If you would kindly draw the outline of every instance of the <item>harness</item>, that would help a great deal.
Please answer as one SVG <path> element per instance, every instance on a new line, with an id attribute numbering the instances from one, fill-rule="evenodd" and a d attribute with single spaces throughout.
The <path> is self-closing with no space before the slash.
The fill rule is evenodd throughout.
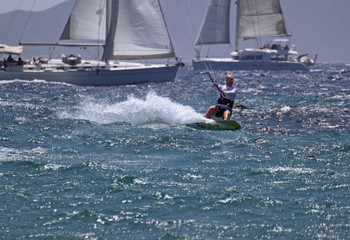
<path id="1" fill-rule="evenodd" d="M 229 106 L 231 109 L 233 106 L 234 102 L 227 98 L 221 96 L 217 99 L 216 104 L 221 104 Z"/>

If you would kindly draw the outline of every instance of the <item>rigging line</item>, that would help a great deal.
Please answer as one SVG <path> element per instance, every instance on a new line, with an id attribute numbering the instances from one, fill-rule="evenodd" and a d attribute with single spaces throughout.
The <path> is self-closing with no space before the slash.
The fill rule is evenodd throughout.
<path id="1" fill-rule="evenodd" d="M 9 32 L 13 25 L 16 18 L 17 13 L 23 2 L 23 0 L 21 0 L 17 2 L 17 5 L 12 15 L 11 16 L 7 25 L 5 28 L 5 29 L 2 40 L 2 41 L 0 42 L 5 43 L 7 36 Z"/>
<path id="2" fill-rule="evenodd" d="M 190 11 L 193 21 L 197 30 L 198 28 L 199 30 L 198 25 L 195 19 L 194 14 L 192 10 L 192 8 L 189 2 L 189 0 L 186 1 Z M 204 64 L 207 70 L 207 71 L 211 72 L 209 71 L 213 72 L 213 70 L 210 62 L 206 63 L 205 61 Z M 202 44 L 203 46 L 203 40 L 201 35 L 200 32 L 198 37 L 200 41 Z"/>
<path id="3" fill-rule="evenodd" d="M 99 59 L 99 56 L 97 56 L 95 51 L 92 51 L 87 48 L 79 48 L 82 49 L 86 52 L 90 54 L 92 58 Z"/>
<path id="4" fill-rule="evenodd" d="M 194 16 L 190 3 L 189 5 L 189 0 L 187 0 L 187 5 L 188 3 L 189 8 L 193 21 L 195 25 L 195 27 L 198 27 L 198 25 L 194 17 Z"/>
<path id="5" fill-rule="evenodd" d="M 36 4 L 36 0 L 34 0 L 33 4 L 28 17 L 23 29 L 23 30 L 20 37 L 20 41 L 21 43 L 22 39 L 24 33 L 27 26 L 32 13 L 35 5 Z"/>

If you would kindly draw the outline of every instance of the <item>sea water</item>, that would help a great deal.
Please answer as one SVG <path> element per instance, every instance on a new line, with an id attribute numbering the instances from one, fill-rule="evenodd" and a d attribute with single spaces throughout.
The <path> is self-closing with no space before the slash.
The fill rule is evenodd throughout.
<path id="1" fill-rule="evenodd" d="M 213 77 L 222 84 L 227 73 L 233 73 L 238 93 L 235 104 L 244 105 L 247 109 L 234 108 L 232 119 L 237 120 L 243 128 L 237 131 L 214 131 L 191 129 L 183 124 L 206 120 L 203 116 L 209 106 L 215 102 L 217 96 L 209 77 L 204 73 L 193 72 L 190 66 L 180 69 L 175 82 L 111 87 L 82 87 L 59 83 L 48 83 L 43 80 L 31 81 L 7 80 L 0 83 L 0 239 L 348 239 L 350 231 L 350 68 L 345 65 L 319 64 L 309 72 L 262 72 L 258 71 L 214 72 Z"/>

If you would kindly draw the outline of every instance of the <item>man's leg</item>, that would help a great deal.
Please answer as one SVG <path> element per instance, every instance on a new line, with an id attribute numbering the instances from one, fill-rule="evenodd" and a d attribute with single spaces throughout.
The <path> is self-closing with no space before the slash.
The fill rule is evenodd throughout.
<path id="1" fill-rule="evenodd" d="M 210 107 L 209 108 L 206 113 L 205 116 L 206 118 L 210 119 L 212 115 L 216 115 L 217 113 L 217 109 L 216 105 L 214 105 Z"/>
<path id="2" fill-rule="evenodd" d="M 230 116 L 231 116 L 231 112 L 228 110 L 226 110 L 223 115 L 223 119 L 225 120 L 229 120 Z"/>

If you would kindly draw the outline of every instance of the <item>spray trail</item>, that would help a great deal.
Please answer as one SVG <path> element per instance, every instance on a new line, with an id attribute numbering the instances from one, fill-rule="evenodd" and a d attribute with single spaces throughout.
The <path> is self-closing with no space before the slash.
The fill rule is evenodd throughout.
<path id="1" fill-rule="evenodd" d="M 125 102 L 109 103 L 105 100 L 98 100 L 89 98 L 84 100 L 75 110 L 71 110 L 65 111 L 59 114 L 59 118 L 78 119 L 82 119 L 104 124 L 116 122 L 125 122 L 136 125 L 142 125 L 150 123 L 171 124 L 183 124 L 204 121 L 208 121 L 205 117 L 195 111 L 192 107 L 183 105 L 175 102 L 168 98 L 160 96 L 153 92 L 147 94 L 146 99 L 142 99 L 134 97 L 129 97 Z"/>

